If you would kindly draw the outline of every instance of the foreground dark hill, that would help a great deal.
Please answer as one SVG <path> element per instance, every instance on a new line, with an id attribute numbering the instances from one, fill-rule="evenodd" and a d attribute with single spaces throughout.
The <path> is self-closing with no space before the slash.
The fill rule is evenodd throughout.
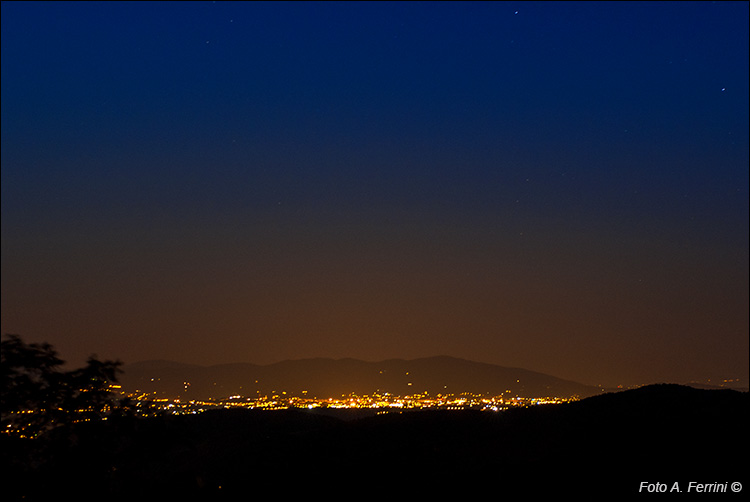
<path id="1" fill-rule="evenodd" d="M 368 362 L 352 359 L 314 359 L 292 360 L 264 366 L 249 364 L 231 364 L 206 367 L 161 361 L 135 363 L 125 367 L 121 380 L 125 391 L 155 392 L 158 397 L 192 399 L 222 398 L 234 395 L 253 397 L 285 392 L 290 395 L 326 398 L 352 394 L 372 396 L 375 392 L 408 395 L 427 392 L 431 395 L 468 392 L 495 395 L 506 393 L 526 397 L 556 396 L 561 397 L 576 396 L 585 397 L 597 394 L 600 390 L 594 387 L 519 368 L 511 368 L 443 356 L 410 360 L 395 359 L 378 362 Z"/>
<path id="2" fill-rule="evenodd" d="M 641 482 L 664 483 L 671 489 L 676 481 L 685 492 L 689 482 L 747 484 L 748 394 L 727 390 L 703 390 L 673 385 L 659 385 L 613 394 L 606 394 L 563 405 L 550 405 L 499 412 L 459 411 L 418 411 L 383 415 L 349 421 L 302 411 L 221 410 L 195 415 L 143 419 L 131 418 L 84 424 L 74 430 L 61 430 L 46 440 L 21 443 L 3 440 L 4 499 L 55 500 L 74 493 L 79 500 L 155 500 L 159 495 L 174 500 L 244 500 L 256 495 L 292 497 L 330 495 L 335 499 L 357 497 L 404 498 L 408 496 L 459 495 L 461 500 L 480 495 L 504 500 L 510 495 L 532 500 L 547 497 L 573 496 L 577 500 L 627 500 L 637 495 Z M 721 497 L 738 498 L 730 490 Z"/>

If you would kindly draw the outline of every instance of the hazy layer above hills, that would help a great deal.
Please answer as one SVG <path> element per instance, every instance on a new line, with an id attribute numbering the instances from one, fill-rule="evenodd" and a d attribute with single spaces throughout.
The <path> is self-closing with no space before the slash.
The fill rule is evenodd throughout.
<path id="1" fill-rule="evenodd" d="M 219 365 L 206 367 L 165 361 L 146 361 L 125 366 L 121 380 L 125 391 L 157 392 L 158 397 L 194 399 L 221 398 L 236 395 L 252 397 L 276 394 L 325 398 L 352 394 L 371 395 L 377 392 L 399 395 L 412 395 L 426 392 L 432 395 L 442 394 L 479 393 L 487 395 L 505 395 L 528 397 L 556 396 L 560 397 L 575 396 L 586 397 L 602 392 L 598 388 L 519 368 L 506 367 L 443 356 L 409 360 L 394 359 L 378 362 L 368 362 L 352 359 L 329 359 L 321 358 L 284 361 L 264 366 L 245 363 Z"/>

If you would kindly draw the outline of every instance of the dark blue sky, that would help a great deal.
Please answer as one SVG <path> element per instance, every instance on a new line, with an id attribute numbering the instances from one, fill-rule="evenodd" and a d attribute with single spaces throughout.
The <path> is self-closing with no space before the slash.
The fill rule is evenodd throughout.
<path id="1" fill-rule="evenodd" d="M 330 2 L 2 2 L 2 331 L 54 344 L 64 358 L 76 364 L 92 353 L 129 362 L 156 357 L 205 364 L 240 361 L 263 363 L 305 357 L 409 358 L 441 354 L 532 369 L 588 383 L 617 384 L 748 377 L 748 2 Z"/>

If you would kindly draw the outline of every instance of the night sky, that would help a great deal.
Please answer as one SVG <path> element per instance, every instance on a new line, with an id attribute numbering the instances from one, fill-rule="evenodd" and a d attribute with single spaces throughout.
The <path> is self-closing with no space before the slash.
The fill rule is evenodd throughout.
<path id="1" fill-rule="evenodd" d="M 734 378 L 748 382 L 748 276 L 749 50 L 747 2 L 270 3 L 210 2 L 2 2 L 2 332 L 51 343 L 68 363 L 79 366 L 90 355 L 129 362 L 158 358 L 200 364 L 237 362 L 270 363 L 290 358 L 351 357 L 372 361 L 443 355 L 530 369 L 589 384 L 610 385 Z"/>

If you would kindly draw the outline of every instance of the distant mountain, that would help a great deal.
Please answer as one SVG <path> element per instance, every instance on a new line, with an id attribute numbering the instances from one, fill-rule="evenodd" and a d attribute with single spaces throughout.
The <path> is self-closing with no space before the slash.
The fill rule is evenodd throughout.
<path id="1" fill-rule="evenodd" d="M 282 361 L 268 366 L 243 363 L 208 366 L 189 365 L 167 361 L 146 361 L 125 366 L 121 381 L 125 391 L 155 392 L 159 397 L 193 399 L 225 398 L 234 395 L 253 397 L 285 393 L 289 396 L 303 396 L 321 398 L 335 398 L 350 394 L 371 395 L 377 392 L 398 395 L 412 395 L 426 392 L 431 395 L 469 392 L 490 395 L 506 395 L 526 397 L 571 396 L 587 397 L 601 392 L 597 388 L 528 370 L 475 362 L 446 356 L 410 360 L 394 359 L 377 362 L 369 362 L 353 359 L 332 359 L 320 358 Z"/>
<path id="2" fill-rule="evenodd" d="M 717 385 L 713 385 L 705 383 L 699 382 L 689 382 L 684 384 L 684 385 L 698 389 L 712 390 L 716 390 L 729 389 L 738 391 L 743 392 L 748 392 L 750 389 L 747 385 L 743 385 L 738 382 L 732 382 L 724 384 Z"/>

